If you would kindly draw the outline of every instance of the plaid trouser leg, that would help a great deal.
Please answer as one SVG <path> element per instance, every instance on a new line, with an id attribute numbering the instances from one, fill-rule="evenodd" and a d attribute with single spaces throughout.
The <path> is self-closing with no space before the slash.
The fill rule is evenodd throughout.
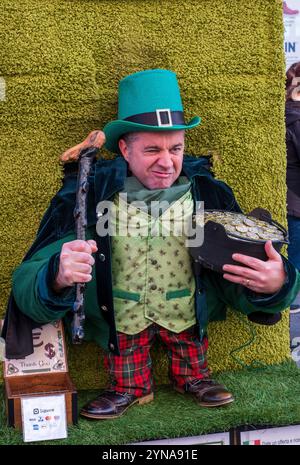
<path id="1" fill-rule="evenodd" d="M 123 333 L 117 333 L 118 337 L 120 352 L 120 357 L 111 353 L 104 356 L 104 364 L 110 375 L 111 383 L 109 388 L 118 392 L 126 392 L 139 397 L 149 394 L 152 390 L 152 380 L 150 350 L 151 345 L 154 335 L 153 325 L 135 335 L 127 335 Z"/>
<path id="2" fill-rule="evenodd" d="M 169 375 L 174 384 L 178 386 L 182 386 L 186 383 L 196 379 L 201 379 L 209 376 L 206 355 L 208 347 L 208 340 L 206 336 L 201 343 L 196 333 L 194 326 L 180 333 L 175 333 L 163 328 L 160 328 L 160 336 L 162 340 L 166 345 L 168 349 L 169 365 Z"/>

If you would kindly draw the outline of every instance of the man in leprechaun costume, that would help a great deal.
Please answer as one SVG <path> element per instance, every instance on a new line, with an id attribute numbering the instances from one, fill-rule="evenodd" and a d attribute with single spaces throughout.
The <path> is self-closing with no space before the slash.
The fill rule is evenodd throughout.
<path id="1" fill-rule="evenodd" d="M 211 379 L 206 357 L 208 345 L 207 326 L 209 321 L 225 319 L 227 304 L 250 317 L 257 315 L 276 316 L 292 302 L 300 287 L 299 273 L 289 262 L 275 251 L 270 241 L 265 244 L 268 261 L 262 261 L 238 254 L 233 255 L 237 265 L 224 265 L 224 275 L 208 270 L 197 271 L 186 248 L 184 234 L 154 234 L 149 224 L 171 225 L 191 218 L 197 202 L 204 201 L 205 208 L 240 211 L 230 188 L 225 184 L 213 178 L 201 159 L 183 155 L 185 131 L 199 125 L 200 117 L 194 117 L 189 123 L 185 123 L 179 88 L 175 74 L 170 71 L 157 69 L 138 72 L 121 80 L 119 86 L 119 119 L 104 126 L 107 149 L 119 155 L 113 160 L 99 159 L 94 165 L 89 178 L 90 184 L 88 203 L 88 233 L 86 241 L 75 240 L 73 210 L 75 202 L 76 173 L 69 169 L 63 186 L 52 202 L 44 217 L 35 242 L 23 262 L 14 273 L 12 294 L 5 327 L 7 350 L 12 346 L 17 333 L 15 322 L 39 324 L 63 318 L 69 326 L 75 297 L 74 284 L 80 282 L 87 283 L 85 299 L 85 339 L 95 341 L 106 350 L 105 363 L 110 375 L 110 385 L 96 398 L 83 407 L 81 414 L 87 418 L 104 419 L 120 417 L 131 405 L 147 403 L 153 399 L 150 348 L 155 338 L 160 338 L 168 350 L 170 378 L 177 392 L 191 394 L 202 407 L 214 407 L 226 405 L 233 401 L 233 396 L 224 386 Z M 113 205 L 115 213 L 111 221 L 113 233 L 103 234 L 106 217 L 103 206 L 108 201 Z M 152 202 L 158 202 L 159 208 L 153 213 Z"/>

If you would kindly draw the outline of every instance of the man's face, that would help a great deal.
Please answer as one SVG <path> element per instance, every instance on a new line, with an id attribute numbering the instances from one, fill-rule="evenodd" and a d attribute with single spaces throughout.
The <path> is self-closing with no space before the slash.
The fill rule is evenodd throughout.
<path id="1" fill-rule="evenodd" d="M 126 143 L 124 139 L 119 140 L 120 151 L 128 163 L 132 173 L 143 185 L 149 189 L 162 189 L 170 187 L 175 181 L 179 177 L 182 167 L 184 147 L 184 130 L 179 131 L 157 132 L 141 132 L 133 133 L 130 142 Z"/>

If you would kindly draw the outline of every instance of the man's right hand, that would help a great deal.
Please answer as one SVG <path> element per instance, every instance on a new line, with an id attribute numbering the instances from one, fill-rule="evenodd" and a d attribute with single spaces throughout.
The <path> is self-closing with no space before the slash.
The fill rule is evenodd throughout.
<path id="1" fill-rule="evenodd" d="M 72 286 L 76 283 L 85 283 L 91 281 L 92 277 L 92 266 L 94 265 L 95 261 L 92 255 L 94 253 L 98 250 L 95 240 L 82 241 L 84 240 L 75 240 L 70 242 L 66 242 L 62 247 L 60 257 L 59 269 L 53 285 L 54 292 L 59 292 L 64 288 Z"/>

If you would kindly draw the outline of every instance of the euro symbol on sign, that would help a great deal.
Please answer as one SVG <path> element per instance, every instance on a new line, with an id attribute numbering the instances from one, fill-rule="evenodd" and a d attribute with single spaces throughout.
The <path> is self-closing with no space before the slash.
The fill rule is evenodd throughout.
<path id="1" fill-rule="evenodd" d="M 52 359 L 55 355 L 56 354 L 54 349 L 54 345 L 50 343 L 49 343 L 45 345 L 45 352 L 46 350 L 45 355 L 50 359 Z"/>
<path id="2" fill-rule="evenodd" d="M 33 347 L 36 348 L 41 347 L 43 345 L 43 341 L 39 342 L 41 343 L 34 343 L 35 340 L 39 340 L 42 333 L 42 329 L 43 329 L 41 326 L 40 328 L 36 328 L 32 331 L 33 343 Z M 39 329 L 41 330 L 39 333 L 38 330 Z"/>

